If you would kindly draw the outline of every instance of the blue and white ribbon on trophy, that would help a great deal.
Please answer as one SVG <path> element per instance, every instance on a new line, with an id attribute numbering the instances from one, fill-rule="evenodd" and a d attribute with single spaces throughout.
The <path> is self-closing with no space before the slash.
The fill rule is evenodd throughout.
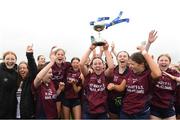
<path id="1" fill-rule="evenodd" d="M 98 21 L 91 21 L 90 24 L 90 25 L 94 25 L 95 23 L 96 22 L 104 21 L 105 20 L 109 20 L 110 17 L 100 17 L 96 20 Z"/>
<path id="2" fill-rule="evenodd" d="M 112 21 L 109 23 L 105 23 L 105 27 L 106 29 L 112 26 L 120 23 L 125 22 L 129 23 L 129 18 L 121 19 L 121 17 L 123 13 L 123 11 L 120 11 L 120 12 L 117 18 L 116 18 Z M 96 20 L 98 21 L 92 21 L 91 20 L 90 25 L 93 25 L 97 22 L 106 21 L 104 20 L 108 20 L 111 18 L 109 17 L 100 17 Z"/>
<path id="3" fill-rule="evenodd" d="M 125 22 L 129 23 L 129 18 L 121 19 L 120 17 L 122 16 L 123 12 L 121 10 L 120 12 L 117 18 L 116 18 L 111 22 L 108 24 L 107 22 L 106 27 L 106 29 L 109 27 L 119 23 Z"/>

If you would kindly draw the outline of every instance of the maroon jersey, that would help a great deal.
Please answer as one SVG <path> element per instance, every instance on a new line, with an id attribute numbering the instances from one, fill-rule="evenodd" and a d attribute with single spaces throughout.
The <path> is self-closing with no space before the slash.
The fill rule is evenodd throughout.
<path id="1" fill-rule="evenodd" d="M 138 112 L 142 111 L 144 107 L 148 105 L 150 99 L 150 95 L 151 81 L 152 80 L 151 73 L 149 70 L 146 70 L 139 74 L 135 74 L 134 72 L 130 71 L 129 75 L 127 79 L 126 86 L 126 91 L 125 96 L 123 100 L 123 104 L 122 109 L 125 113 L 132 114 L 138 113 Z"/>
<path id="2" fill-rule="evenodd" d="M 77 87 L 78 86 L 82 86 L 82 81 L 80 77 L 80 73 L 81 74 L 79 70 L 78 71 L 74 71 L 72 67 L 70 67 L 67 71 L 66 75 L 65 88 L 65 98 L 68 99 L 80 98 L 79 94 L 77 92 L 76 94 L 73 88 L 72 84 L 68 83 L 69 80 L 75 79 Z"/>
<path id="3" fill-rule="evenodd" d="M 176 108 L 180 108 L 180 84 L 179 84 L 176 89 L 176 100 L 175 104 Z"/>
<path id="4" fill-rule="evenodd" d="M 105 76 L 104 72 L 99 75 L 98 75 L 94 73 L 89 73 L 86 77 L 84 82 L 85 98 L 87 100 L 88 108 L 88 112 L 92 114 L 95 114 L 102 113 L 106 112 L 107 106 L 107 92 L 106 87 L 107 85 Z"/>
<path id="5" fill-rule="evenodd" d="M 57 118 L 56 100 L 57 94 L 56 96 L 56 91 L 54 85 L 52 81 L 49 81 L 51 82 L 47 84 L 49 85 L 47 85 L 43 83 L 37 88 L 34 87 L 34 83 L 32 86 L 32 92 L 35 96 L 36 100 L 36 118 L 41 119 L 39 118 L 50 119 Z"/>
<path id="6" fill-rule="evenodd" d="M 119 67 L 117 66 L 114 70 L 113 75 L 113 79 L 110 81 L 108 82 L 113 83 L 117 85 L 121 84 L 121 82 L 125 79 L 126 80 L 129 74 L 129 68 L 126 68 L 126 69 L 123 74 L 120 74 L 119 71 Z M 123 101 L 122 100 L 122 99 L 123 96 L 125 92 L 123 91 L 124 92 L 119 92 L 114 90 L 112 91 L 108 91 L 108 98 L 109 100 L 113 100 L 117 98 L 118 97 L 122 98 L 119 100 Z"/>
<path id="7" fill-rule="evenodd" d="M 166 75 L 162 74 L 162 75 L 159 79 L 154 81 L 153 84 L 153 93 L 151 103 L 152 101 L 152 105 L 157 107 L 164 108 L 168 108 L 173 106 L 175 99 L 175 91 L 177 84 L 177 82 Z M 172 75 L 177 76 L 177 71 L 175 70 L 169 69 L 169 68 L 165 71 L 168 73 Z"/>
<path id="8" fill-rule="evenodd" d="M 67 69 L 72 65 L 68 62 L 63 62 L 65 63 L 62 63 L 60 67 L 55 63 L 52 67 L 52 72 L 53 76 L 52 79 L 55 84 L 56 90 L 58 88 L 59 82 L 65 82 L 64 79 L 65 81 L 65 77 Z"/>

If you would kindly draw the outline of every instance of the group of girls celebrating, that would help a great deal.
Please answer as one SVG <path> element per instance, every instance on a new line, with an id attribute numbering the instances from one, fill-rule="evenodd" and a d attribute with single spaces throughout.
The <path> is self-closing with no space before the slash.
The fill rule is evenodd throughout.
<path id="1" fill-rule="evenodd" d="M 36 64 L 33 54 L 33 45 L 27 46 L 26 54 L 27 58 L 27 62 L 23 61 L 18 65 L 16 65 L 17 57 L 15 53 L 11 51 L 4 52 L 3 61 L 0 65 L 0 118 L 27 118 L 34 119 L 32 118 L 40 119 L 44 118 L 49 119 L 57 118 L 66 119 L 116 119 L 173 119 L 180 118 L 180 71 L 170 67 L 171 61 L 171 57 L 167 54 L 162 54 L 157 58 L 157 62 L 155 62 L 153 56 L 148 53 L 149 47 L 157 38 L 157 32 L 153 30 L 149 34 L 148 40 L 146 45 L 141 45 L 137 47 L 138 52 L 136 52 L 130 55 L 125 51 L 116 52 L 114 43 L 111 47 L 111 52 L 107 40 L 101 48 L 100 54 L 96 54 L 95 50 L 98 46 L 92 43 L 88 49 L 85 52 L 81 59 L 77 57 L 73 57 L 70 62 L 66 62 L 65 51 L 61 48 L 52 47 L 49 55 L 50 59 L 50 62 L 45 62 L 45 58 L 42 54 L 38 56 L 38 64 Z M 118 65 L 114 64 L 114 55 Z M 105 62 L 102 58 L 103 53 L 105 56 Z M 93 53 L 93 57 L 90 59 L 91 53 Z"/>

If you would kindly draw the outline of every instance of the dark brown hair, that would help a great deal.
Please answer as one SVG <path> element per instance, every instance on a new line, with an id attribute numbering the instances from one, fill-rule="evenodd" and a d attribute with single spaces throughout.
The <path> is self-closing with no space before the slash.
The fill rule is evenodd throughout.
<path id="1" fill-rule="evenodd" d="M 38 55 L 37 60 L 39 60 L 41 56 L 45 56 L 43 55 Z"/>
<path id="2" fill-rule="evenodd" d="M 136 63 L 140 64 L 144 63 L 146 69 L 149 69 L 149 67 L 143 55 L 139 52 L 134 52 L 136 53 L 133 53 L 130 57 L 131 60 L 136 62 Z"/>
<path id="3" fill-rule="evenodd" d="M 104 65 L 104 62 L 101 57 L 93 57 L 93 59 L 91 61 L 90 65 L 92 65 L 94 60 L 96 59 L 100 59 Z"/>
<path id="4" fill-rule="evenodd" d="M 73 57 L 71 60 L 71 64 L 74 60 L 78 60 L 80 63 L 80 59 L 77 57 Z"/>

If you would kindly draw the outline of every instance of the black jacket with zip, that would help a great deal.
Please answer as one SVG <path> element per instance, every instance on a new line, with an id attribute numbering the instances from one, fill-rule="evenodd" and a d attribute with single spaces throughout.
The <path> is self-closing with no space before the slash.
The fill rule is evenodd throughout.
<path id="1" fill-rule="evenodd" d="M 15 65 L 15 67 L 11 69 L 8 69 L 5 64 L 6 63 L 1 63 L 0 66 L 0 119 L 5 118 L 3 119 L 8 118 L 16 118 L 16 114 L 17 104 L 16 92 L 18 87 L 18 80 L 17 65 Z"/>

